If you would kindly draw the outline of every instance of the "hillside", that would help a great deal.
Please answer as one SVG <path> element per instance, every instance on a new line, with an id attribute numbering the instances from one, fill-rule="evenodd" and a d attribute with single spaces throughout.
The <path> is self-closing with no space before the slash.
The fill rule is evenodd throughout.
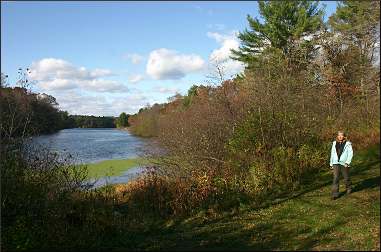
<path id="1" fill-rule="evenodd" d="M 329 250 L 380 250 L 380 240 L 380 152 L 379 145 L 359 153 L 354 159 L 351 175 L 353 187 L 353 193 L 348 196 L 342 193 L 340 198 L 332 202 L 330 198 L 331 181 L 332 177 L 329 170 L 321 173 L 318 180 L 302 190 L 287 198 L 274 200 L 269 204 L 260 209 L 253 209 L 248 206 L 243 207 L 239 212 L 232 214 L 219 215 L 205 212 L 191 218 L 177 222 L 170 222 L 160 227 L 154 225 L 141 235 L 136 244 L 139 249 L 155 250 L 159 249 L 182 250 Z M 345 189 L 341 179 L 340 187 L 341 193 Z"/>

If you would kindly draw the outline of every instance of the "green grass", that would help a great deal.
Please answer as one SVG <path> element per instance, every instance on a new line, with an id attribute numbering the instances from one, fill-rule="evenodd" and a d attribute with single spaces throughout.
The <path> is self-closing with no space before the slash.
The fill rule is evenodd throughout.
<path id="1" fill-rule="evenodd" d="M 141 158 L 135 158 L 131 159 L 108 160 L 107 160 L 95 163 L 92 163 L 86 164 L 88 169 L 88 177 L 91 178 L 98 178 L 108 176 L 116 176 L 120 175 L 124 172 L 131 168 L 141 165 L 147 164 L 148 160 Z"/>
<path id="2" fill-rule="evenodd" d="M 171 220 L 159 225 L 155 224 L 144 232 L 135 238 L 141 237 L 141 241 L 135 241 L 138 249 L 147 250 L 276 250 L 380 250 L 380 150 L 379 145 L 366 151 L 356 153 L 351 170 L 351 177 L 353 188 L 353 193 L 349 195 L 341 194 L 340 198 L 334 201 L 330 197 L 332 175 L 329 169 L 319 174 L 317 179 L 299 191 L 280 199 L 273 199 L 260 208 L 254 208 L 249 205 L 244 206 L 236 213 L 224 213 L 202 212 L 187 219 Z M 344 192 L 344 186 L 341 178 L 340 183 L 340 191 Z"/>

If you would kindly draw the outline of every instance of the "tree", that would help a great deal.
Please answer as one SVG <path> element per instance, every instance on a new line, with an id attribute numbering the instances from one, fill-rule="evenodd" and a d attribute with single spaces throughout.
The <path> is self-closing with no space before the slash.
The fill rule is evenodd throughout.
<path id="1" fill-rule="evenodd" d="M 116 123 L 118 128 L 122 127 L 126 127 L 129 126 L 128 121 L 128 115 L 124 112 L 122 112 L 118 118 Z"/>
<path id="2" fill-rule="evenodd" d="M 188 93 L 185 97 L 184 95 L 184 98 L 183 103 L 184 107 L 189 107 L 191 105 L 193 97 L 197 95 L 197 90 L 198 86 L 197 85 L 193 85 L 189 88 Z"/>
<path id="3" fill-rule="evenodd" d="M 42 102 L 44 102 L 53 106 L 57 106 L 59 105 L 56 100 L 56 98 L 50 95 L 43 93 L 42 94 L 38 94 L 36 95 L 37 99 L 41 101 Z"/>
<path id="4" fill-rule="evenodd" d="M 318 1 L 268 1 L 270 2 L 259 1 L 260 16 L 264 19 L 263 23 L 257 18 L 252 18 L 249 14 L 247 18 L 251 30 L 246 29 L 242 32 L 240 32 L 238 37 L 241 41 L 241 47 L 237 50 L 232 50 L 233 56 L 232 58 L 251 65 L 256 61 L 257 57 L 263 53 L 265 49 L 274 48 L 281 50 L 285 55 L 289 55 L 292 47 L 303 37 L 311 36 L 317 32 L 322 26 L 322 18 L 323 10 L 318 8 Z M 301 44 L 306 45 L 311 43 L 311 41 L 306 40 Z"/>
<path id="5" fill-rule="evenodd" d="M 350 73 L 345 76 L 345 80 L 355 86 L 359 86 L 361 93 L 361 97 L 364 103 L 367 113 L 367 121 L 370 122 L 369 116 L 371 108 L 370 104 L 374 102 L 370 100 L 370 95 L 375 92 L 379 97 L 379 80 L 377 81 L 379 74 L 379 60 L 377 56 L 379 52 L 380 20 L 380 1 L 343 1 L 339 3 L 336 11 L 329 19 L 329 24 L 333 33 L 332 37 L 338 37 L 341 43 L 339 49 L 348 55 L 352 55 L 353 60 L 340 60 L 340 67 L 344 73 Z"/>
<path id="6" fill-rule="evenodd" d="M 342 35 L 345 39 L 347 44 L 353 44 L 359 48 L 362 59 L 371 63 L 374 59 L 375 49 L 379 46 L 380 12 L 380 1 L 343 1 L 339 3 L 335 15 L 334 13 L 329 19 L 329 23 L 333 31 Z"/>

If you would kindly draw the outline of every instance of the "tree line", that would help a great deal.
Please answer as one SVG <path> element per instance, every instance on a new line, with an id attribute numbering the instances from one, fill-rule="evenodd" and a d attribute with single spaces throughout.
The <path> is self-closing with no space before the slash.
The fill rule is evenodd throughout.
<path id="1" fill-rule="evenodd" d="M 30 90 L 26 74 L 21 73 L 21 77 L 17 84 L 12 87 L 7 84 L 7 77 L 3 74 L 1 75 L 0 98 L 0 119 L 1 117 L 0 129 L 1 137 L 10 137 L 47 134 L 55 132 L 62 129 L 73 128 L 119 128 L 128 126 L 128 115 L 123 112 L 119 117 L 107 116 L 71 115 L 66 111 L 60 110 L 55 97 L 44 93 L 42 94 L 35 93 Z"/>

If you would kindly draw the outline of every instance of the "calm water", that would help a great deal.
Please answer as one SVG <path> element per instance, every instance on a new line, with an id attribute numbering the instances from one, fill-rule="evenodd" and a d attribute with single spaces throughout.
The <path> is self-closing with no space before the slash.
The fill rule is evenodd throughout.
<path id="1" fill-rule="evenodd" d="M 76 163 L 90 163 L 112 159 L 125 159 L 137 157 L 144 149 L 148 147 L 148 140 L 136 137 L 131 134 L 127 131 L 109 128 L 93 129 L 88 129 L 76 128 L 74 129 L 65 129 L 53 134 L 33 137 L 32 142 L 46 147 L 61 154 L 70 154 L 73 156 Z"/>
<path id="2" fill-rule="evenodd" d="M 125 159 L 137 157 L 141 152 L 149 148 L 149 140 L 144 139 L 134 136 L 127 131 L 107 128 L 97 129 L 85 129 L 77 128 L 75 129 L 64 129 L 54 134 L 38 136 L 31 139 L 32 143 L 43 146 L 64 156 L 71 155 L 75 163 L 90 163 L 113 159 Z M 119 176 L 100 178 L 95 183 L 95 187 L 99 187 L 108 183 L 112 184 L 117 183 L 125 183 L 139 175 L 144 170 L 140 167 L 135 167 L 128 170 Z"/>

